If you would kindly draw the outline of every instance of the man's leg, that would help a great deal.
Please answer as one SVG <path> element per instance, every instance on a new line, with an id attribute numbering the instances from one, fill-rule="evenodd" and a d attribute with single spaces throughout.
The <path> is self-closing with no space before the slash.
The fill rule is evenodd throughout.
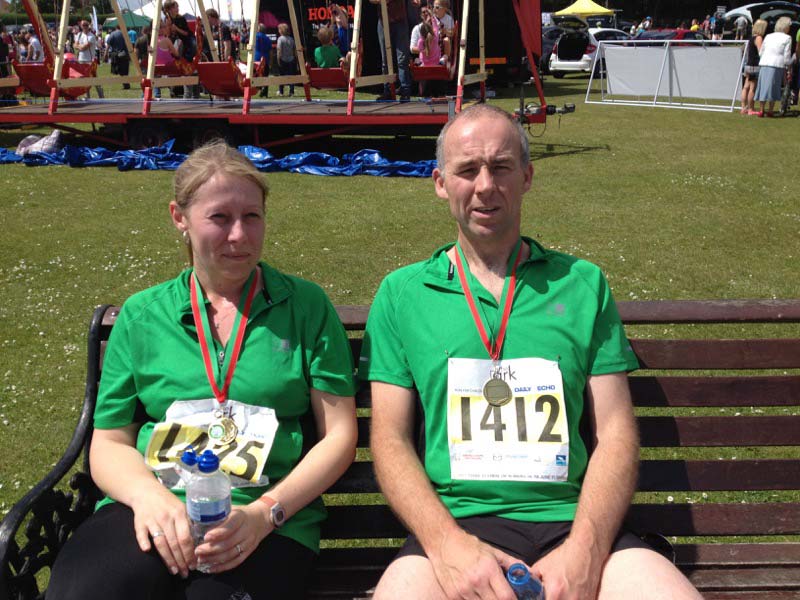
<path id="1" fill-rule="evenodd" d="M 383 22 L 378 18 L 378 46 L 380 46 L 381 52 L 381 72 L 385 75 L 389 73 L 389 68 L 386 62 L 386 44 L 383 33 Z M 383 83 L 383 95 L 388 98 L 389 95 L 389 83 Z"/>
<path id="2" fill-rule="evenodd" d="M 688 580 L 668 559 L 654 551 L 642 548 L 629 548 L 612 553 L 606 561 L 601 579 L 598 600 L 682 600 L 703 600 L 701 596 Z"/>
<path id="3" fill-rule="evenodd" d="M 420 600 L 439 600 L 445 598 L 443 593 L 436 579 L 431 563 L 427 557 L 416 555 L 406 555 L 392 562 L 383 574 L 374 594 L 374 600 L 393 600 L 397 598 L 412 598 Z"/>
<path id="4" fill-rule="evenodd" d="M 410 45 L 410 38 L 407 21 L 391 24 L 390 31 L 392 46 L 395 53 L 397 64 L 396 64 L 400 86 L 400 93 L 401 97 L 409 97 L 411 93 L 411 77 L 409 65 Z"/>

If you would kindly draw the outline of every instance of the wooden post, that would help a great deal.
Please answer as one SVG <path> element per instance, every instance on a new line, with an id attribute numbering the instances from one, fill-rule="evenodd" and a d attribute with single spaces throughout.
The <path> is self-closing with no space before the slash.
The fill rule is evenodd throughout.
<path id="1" fill-rule="evenodd" d="M 305 65 L 305 54 L 302 39 L 298 25 L 298 22 L 293 0 L 287 0 L 292 31 L 294 36 L 298 65 L 302 77 L 306 101 L 311 101 L 309 77 Z"/>
<path id="2" fill-rule="evenodd" d="M 358 49 L 359 47 L 363 0 L 355 0 L 355 11 L 353 25 L 353 32 L 350 51 L 351 52 L 349 78 L 348 79 L 348 92 L 347 109 L 346 114 L 350 117 L 353 113 L 356 82 L 358 74 L 358 62 L 360 58 Z"/>
<path id="3" fill-rule="evenodd" d="M 253 2 L 253 7 L 251 16 L 251 23 L 249 41 L 247 48 L 247 67 L 245 79 L 243 83 L 244 91 L 242 114 L 245 115 L 249 114 L 250 103 L 252 96 L 252 81 L 254 69 L 255 42 L 258 27 L 259 3 L 257 0 Z M 267 57 L 267 71 L 269 68 L 269 57 Z M 242 19 L 245 19 L 243 12 Z"/>
<path id="4" fill-rule="evenodd" d="M 50 93 L 50 104 L 48 110 L 48 114 L 55 114 L 57 110 L 57 106 L 59 94 L 59 84 L 65 59 L 64 55 L 65 51 L 67 35 L 70 3 L 70 0 L 64 0 L 60 19 L 59 30 L 59 34 L 57 38 L 57 47 L 54 51 L 54 61 L 53 86 Z"/>
<path id="5" fill-rule="evenodd" d="M 145 115 L 149 114 L 152 97 L 152 91 L 155 74 L 156 59 L 157 55 L 158 37 L 160 28 L 162 7 L 162 0 L 155 0 L 154 5 L 154 11 L 151 26 L 151 36 L 148 51 L 148 58 L 147 75 L 144 82 L 144 96 L 142 114 Z"/>
<path id="6" fill-rule="evenodd" d="M 462 107 L 464 90 L 464 81 L 466 61 L 468 24 L 469 18 L 470 0 L 464 0 L 462 16 L 461 32 L 459 48 L 459 61 L 457 77 L 456 112 L 460 112 Z"/>

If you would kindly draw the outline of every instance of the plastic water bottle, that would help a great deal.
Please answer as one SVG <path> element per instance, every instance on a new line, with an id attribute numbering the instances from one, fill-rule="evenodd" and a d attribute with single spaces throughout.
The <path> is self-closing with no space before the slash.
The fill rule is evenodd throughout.
<path id="1" fill-rule="evenodd" d="M 507 579 L 518 600 L 545 600 L 545 594 L 544 589 L 540 581 L 530 573 L 526 565 L 522 563 L 515 563 L 507 570 Z"/>
<path id="2" fill-rule="evenodd" d="M 198 471 L 188 479 L 186 490 L 186 504 L 193 538 L 196 546 L 202 543 L 206 532 L 223 522 L 231 512 L 231 485 L 228 476 L 219 469 L 219 458 L 210 450 L 205 450 L 200 456 L 197 462 Z M 204 571 L 203 565 L 198 565 L 198 570 Z"/>

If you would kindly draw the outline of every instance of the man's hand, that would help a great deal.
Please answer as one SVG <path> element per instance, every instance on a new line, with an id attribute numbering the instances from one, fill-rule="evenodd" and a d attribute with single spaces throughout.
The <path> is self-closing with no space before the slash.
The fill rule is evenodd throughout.
<path id="1" fill-rule="evenodd" d="M 486 599 L 515 600 L 515 595 L 506 580 L 503 570 L 519 560 L 482 542 L 478 538 L 460 530 L 449 533 L 443 538 L 438 554 L 430 559 L 438 582 L 448 599 L 477 598 Z"/>
<path id="2" fill-rule="evenodd" d="M 602 571 L 602 561 L 593 560 L 593 554 L 580 544 L 567 538 L 562 545 L 553 550 L 534 564 L 530 569 L 531 573 L 542 581 L 546 594 L 547 600 L 595 600 Z"/>

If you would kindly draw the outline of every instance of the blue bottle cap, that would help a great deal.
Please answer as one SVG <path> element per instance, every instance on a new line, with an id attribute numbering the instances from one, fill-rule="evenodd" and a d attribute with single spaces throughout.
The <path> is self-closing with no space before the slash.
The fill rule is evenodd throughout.
<path id="1" fill-rule="evenodd" d="M 192 446 L 187 446 L 181 456 L 181 462 L 188 467 L 191 467 L 197 464 L 198 460 L 197 455 Z"/>
<path id="2" fill-rule="evenodd" d="M 530 572 L 525 564 L 520 562 L 521 563 L 515 563 L 510 566 L 507 573 L 507 580 L 513 585 L 523 585 L 528 582 L 531 578 Z"/>
<path id="3" fill-rule="evenodd" d="M 203 473 L 210 473 L 216 471 L 219 467 L 219 459 L 210 449 L 206 449 L 200 456 L 197 463 L 199 471 Z"/>

